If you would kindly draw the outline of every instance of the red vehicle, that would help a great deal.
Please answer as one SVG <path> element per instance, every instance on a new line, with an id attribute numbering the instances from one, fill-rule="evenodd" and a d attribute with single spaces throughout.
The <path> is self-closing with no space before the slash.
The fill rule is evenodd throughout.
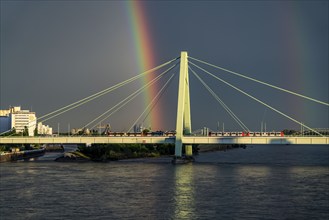
<path id="1" fill-rule="evenodd" d="M 277 136 L 275 137 L 282 136 L 280 137 L 284 136 L 284 134 L 281 130 L 281 132 L 276 132 L 272 131 L 274 132 L 249 132 L 245 135 L 248 136 L 252 136 L 250 137 L 257 136 Z"/>

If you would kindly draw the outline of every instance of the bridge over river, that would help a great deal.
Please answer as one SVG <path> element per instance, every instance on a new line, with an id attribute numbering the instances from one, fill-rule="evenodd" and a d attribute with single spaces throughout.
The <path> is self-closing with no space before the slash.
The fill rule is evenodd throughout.
<path id="1" fill-rule="evenodd" d="M 98 136 L 60 136 L 58 137 L 6 137 L 0 138 L 0 144 L 88 144 L 119 144 L 123 143 L 128 144 L 138 143 L 147 144 L 176 144 L 176 137 L 174 136 L 166 137 L 168 136 L 138 137 L 120 137 Z M 307 136 L 299 137 L 299 136 L 269 137 L 222 137 L 200 136 L 181 136 L 182 143 L 189 145 L 196 144 L 244 144 L 248 145 L 255 144 L 270 144 L 274 145 L 281 144 L 301 144 L 324 145 L 329 144 L 329 137 Z"/>
<path id="2" fill-rule="evenodd" d="M 322 105 L 329 106 L 329 104 L 270 84 L 261 81 L 208 63 L 192 57 L 188 57 L 187 52 L 181 52 L 180 57 L 171 60 L 155 68 L 93 95 L 59 109 L 42 117 L 46 117 L 52 118 L 81 105 L 87 102 L 127 84 L 132 81 L 137 79 L 149 72 L 170 64 L 180 61 L 178 92 L 177 109 L 175 136 L 138 136 L 134 137 L 130 136 L 64 136 L 38 137 L 26 137 L 8 136 L 0 138 L 0 144 L 95 144 L 118 144 L 122 143 L 165 144 L 170 143 L 175 145 L 175 157 L 178 158 L 182 156 L 182 148 L 185 147 L 186 156 L 192 156 L 192 145 L 203 144 L 246 144 L 244 145 L 259 144 L 279 145 L 286 144 L 329 145 L 329 137 L 324 135 L 317 131 L 271 106 L 242 90 L 207 71 L 193 62 L 196 61 L 235 75 L 290 94 L 304 98 Z M 222 136 L 199 136 L 192 133 L 191 123 L 190 96 L 189 69 L 199 81 L 200 81 L 209 92 L 225 109 L 240 126 L 245 131 L 249 132 L 250 130 L 228 107 L 200 77 L 192 70 L 189 64 L 203 71 L 217 80 L 222 82 L 259 103 L 292 121 L 307 129 L 313 133 L 313 136 Z M 109 110 L 116 109 L 114 112 L 119 110 L 119 104 L 125 104 L 138 94 L 143 90 L 138 90 L 120 102 Z M 176 64 L 158 76 L 159 77 L 173 68 Z M 92 122 L 104 115 L 108 110 Z M 157 96 L 161 94 L 163 87 Z"/>

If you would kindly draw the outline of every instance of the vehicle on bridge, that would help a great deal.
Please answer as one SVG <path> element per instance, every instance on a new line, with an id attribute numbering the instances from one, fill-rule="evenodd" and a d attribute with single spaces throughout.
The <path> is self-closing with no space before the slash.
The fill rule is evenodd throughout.
<path id="1" fill-rule="evenodd" d="M 161 131 L 156 131 L 152 132 L 152 131 L 144 134 L 141 132 L 107 132 L 106 135 L 116 137 L 138 137 L 145 136 L 149 137 L 160 136 L 164 136 L 171 137 L 176 135 L 176 132 L 174 131 L 165 131 L 167 132 Z"/>
<path id="2" fill-rule="evenodd" d="M 209 136 L 219 137 L 223 136 L 238 137 L 255 137 L 266 136 L 264 137 L 273 136 L 280 136 L 280 137 L 284 136 L 284 134 L 281 130 L 281 132 L 276 132 L 272 131 L 274 132 L 209 132 Z"/>
<path id="3" fill-rule="evenodd" d="M 209 132 L 209 136 L 246 136 L 246 133 L 244 132 Z"/>

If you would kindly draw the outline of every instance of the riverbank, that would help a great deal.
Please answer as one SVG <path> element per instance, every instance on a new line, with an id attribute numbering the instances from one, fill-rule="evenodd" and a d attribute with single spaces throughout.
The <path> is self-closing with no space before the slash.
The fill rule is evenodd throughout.
<path id="1" fill-rule="evenodd" d="M 173 157 L 175 151 L 175 147 L 173 144 L 157 145 L 131 144 L 97 144 L 90 146 L 78 146 L 77 150 L 73 152 L 66 152 L 60 157 L 54 160 L 60 162 L 84 162 L 88 161 L 103 162 L 123 160 L 130 160 L 148 158 Z M 225 151 L 233 149 L 242 148 L 246 148 L 246 145 L 239 145 L 203 145 L 193 146 L 193 154 L 195 155 L 199 153 L 214 151 Z"/>
<path id="2" fill-rule="evenodd" d="M 221 151 L 225 151 L 235 149 L 241 148 L 245 149 L 247 146 L 243 144 L 200 144 L 202 145 L 198 145 L 198 152 L 200 153 L 204 152 Z"/>
<path id="3" fill-rule="evenodd" d="M 0 156 L 0 162 L 11 162 L 19 160 L 29 159 L 31 158 L 43 156 L 45 153 L 45 149 L 39 149 L 35 150 L 30 150 L 14 152 L 10 152 L 2 153 Z"/>
<path id="4" fill-rule="evenodd" d="M 86 162 L 91 161 L 91 158 L 78 151 L 74 151 L 76 152 L 65 152 L 62 156 L 55 159 L 56 162 Z"/>
<path id="5" fill-rule="evenodd" d="M 64 146 L 62 145 L 52 145 L 48 144 L 50 145 L 45 145 L 46 152 L 64 152 Z"/>
<path id="6" fill-rule="evenodd" d="M 60 162 L 69 162 L 73 161 L 80 162 L 90 161 L 101 162 L 114 161 L 127 159 L 148 158 L 157 158 L 163 156 L 169 156 L 174 154 L 174 144 L 156 145 L 132 144 L 95 144 L 90 146 L 79 145 L 76 151 L 72 152 L 67 152 L 62 156 L 56 159 L 55 161 Z"/>

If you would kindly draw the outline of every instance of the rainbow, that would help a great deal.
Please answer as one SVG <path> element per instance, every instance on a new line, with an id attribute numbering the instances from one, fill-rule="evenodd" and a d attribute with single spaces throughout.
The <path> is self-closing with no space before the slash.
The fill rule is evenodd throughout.
<path id="1" fill-rule="evenodd" d="M 318 85 L 319 79 L 317 75 L 318 68 L 316 65 L 321 63 L 316 61 L 322 52 L 317 49 L 318 48 L 317 43 L 314 42 L 314 35 L 321 26 L 315 26 L 310 22 L 315 22 L 315 20 L 309 20 L 310 16 L 308 7 L 312 7 L 314 6 L 319 7 L 328 8 L 328 1 L 318 1 L 313 3 L 306 1 L 278 1 L 278 10 L 281 20 L 279 20 L 281 28 L 277 35 L 280 41 L 282 53 L 280 58 L 284 61 L 290 61 L 283 64 L 282 69 L 287 73 L 284 80 L 291 84 L 285 88 L 287 88 L 298 93 L 318 99 L 322 99 L 319 97 L 325 97 L 326 88 Z M 320 118 L 319 123 L 323 116 L 315 116 L 316 114 L 315 105 L 305 100 L 298 98 L 291 99 L 290 95 L 282 100 L 282 104 L 291 111 L 290 115 L 296 119 L 312 127 L 311 123 L 313 123 Z M 285 113 L 285 108 L 281 110 Z M 317 24 L 322 22 L 316 21 Z M 329 17 L 327 13 L 325 17 Z"/>
<path id="2" fill-rule="evenodd" d="M 146 15 L 145 9 L 142 1 L 125 1 L 125 5 L 128 11 L 129 23 L 132 39 L 134 46 L 134 52 L 136 59 L 136 63 L 138 67 L 138 73 L 141 73 L 152 68 L 156 67 L 155 60 L 155 55 L 153 50 L 153 46 L 149 27 L 148 22 Z M 151 112 L 147 120 L 144 125 L 146 128 L 150 127 L 154 130 L 161 130 L 163 124 L 161 115 L 161 106 L 156 106 Z M 152 100 L 156 95 L 158 91 L 157 87 L 153 85 L 144 93 L 144 103 L 145 107 L 150 104 Z M 150 81 L 153 77 L 149 74 L 142 78 L 142 83 L 145 84 Z"/>
<path id="3" fill-rule="evenodd" d="M 282 38 L 283 46 L 285 49 L 285 53 L 282 55 L 288 60 L 293 60 L 286 68 L 287 72 L 289 73 L 286 80 L 293 83 L 297 88 L 293 88 L 291 89 L 298 92 L 302 89 L 307 91 L 302 91 L 302 93 L 307 94 L 311 93 L 306 88 L 314 88 L 314 81 L 310 77 L 311 67 L 310 69 L 311 62 L 311 58 L 310 56 L 311 52 L 307 42 L 307 31 L 303 25 L 304 19 L 303 13 L 300 9 L 299 2 L 284 2 L 280 3 L 283 4 L 281 8 L 282 12 L 282 19 L 281 21 L 282 25 Z M 302 117 L 308 114 L 309 111 L 307 102 L 299 102 L 294 101 L 293 106 L 296 108 L 296 112 L 299 113 L 299 117 Z M 291 101 L 287 101 L 291 106 Z"/>

